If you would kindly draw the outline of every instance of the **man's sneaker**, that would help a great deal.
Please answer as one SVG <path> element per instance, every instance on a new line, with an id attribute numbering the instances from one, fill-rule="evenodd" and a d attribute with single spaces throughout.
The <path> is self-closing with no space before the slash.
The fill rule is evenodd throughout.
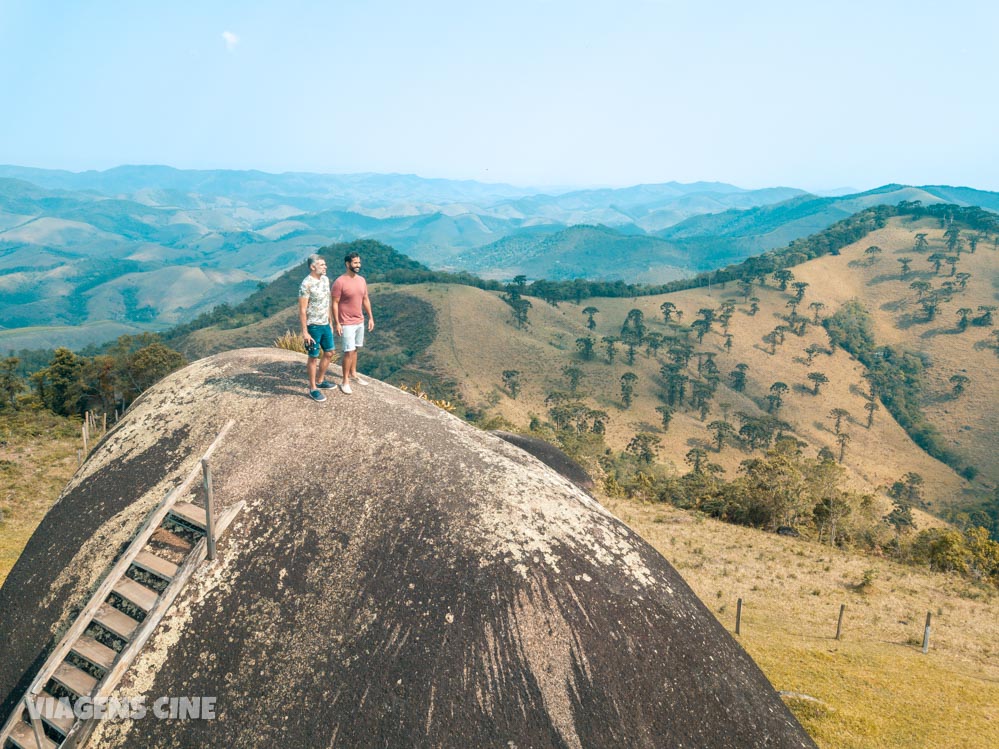
<path id="1" fill-rule="evenodd" d="M 335 384 L 329 382 L 325 380 L 317 384 L 317 388 L 322 389 L 331 389 L 336 387 Z"/>
<path id="2" fill-rule="evenodd" d="M 369 384 L 367 380 L 362 378 L 359 376 L 354 376 L 350 379 L 357 385 L 362 386 L 366 386 Z"/>
<path id="3" fill-rule="evenodd" d="M 349 394 L 348 395 L 352 393 L 352 389 L 351 389 L 349 384 L 348 383 L 344 383 L 340 385 L 340 387 L 341 391 L 345 394 Z"/>
<path id="4" fill-rule="evenodd" d="M 326 397 L 319 389 L 314 390 L 310 391 L 309 395 L 314 401 L 321 402 L 325 401 Z"/>

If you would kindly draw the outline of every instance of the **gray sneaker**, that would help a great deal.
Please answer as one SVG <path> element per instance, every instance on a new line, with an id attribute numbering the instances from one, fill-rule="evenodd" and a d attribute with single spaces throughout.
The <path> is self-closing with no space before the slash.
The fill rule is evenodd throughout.
<path id="1" fill-rule="evenodd" d="M 341 391 L 345 394 L 349 394 L 348 395 L 352 393 L 352 389 L 348 383 L 344 383 L 340 385 L 340 387 Z"/>
<path id="2" fill-rule="evenodd" d="M 326 397 L 319 389 L 314 390 L 310 391 L 309 395 L 314 401 L 321 402 L 325 401 Z"/>

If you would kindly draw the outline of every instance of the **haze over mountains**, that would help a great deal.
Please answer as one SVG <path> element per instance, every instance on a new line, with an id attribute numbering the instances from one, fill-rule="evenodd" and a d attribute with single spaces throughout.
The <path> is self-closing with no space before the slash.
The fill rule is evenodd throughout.
<path id="1" fill-rule="evenodd" d="M 554 279 L 582 277 L 658 283 L 723 266 L 812 233 L 869 205 L 902 201 L 947 202 L 999 210 L 999 194 L 965 188 L 888 186 L 860 194 L 822 198 L 794 188 L 743 189 L 722 183 L 663 184 L 545 194 L 508 185 L 378 174 L 339 175 L 180 170 L 159 166 L 131 166 L 81 173 L 0 165 L 0 349 L 68 344 L 80 346 L 125 332 L 166 328 L 219 304 L 237 301 L 320 245 L 360 238 L 376 238 L 433 268 L 470 271 L 488 278 L 507 279 L 519 274 Z M 89 325 L 60 332 L 57 327 Z"/>

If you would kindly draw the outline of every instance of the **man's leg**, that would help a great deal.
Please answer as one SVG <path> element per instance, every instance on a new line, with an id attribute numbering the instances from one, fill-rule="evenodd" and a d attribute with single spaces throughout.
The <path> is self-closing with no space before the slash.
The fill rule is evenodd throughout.
<path id="1" fill-rule="evenodd" d="M 348 384 L 349 380 L 356 368 L 356 361 L 357 353 L 355 349 L 344 353 L 344 359 L 342 367 L 343 373 L 343 383 Z"/>
<path id="2" fill-rule="evenodd" d="M 329 350 L 324 352 L 322 359 L 319 363 L 318 372 L 315 377 L 315 382 L 321 382 L 325 381 L 328 368 L 332 362 L 334 351 Z M 313 389 L 315 389 L 315 383 L 313 383 Z"/>
<path id="3" fill-rule="evenodd" d="M 312 391 L 316 389 L 317 366 L 319 361 L 319 357 L 309 357 L 307 361 L 307 370 L 309 382 L 309 390 Z"/>

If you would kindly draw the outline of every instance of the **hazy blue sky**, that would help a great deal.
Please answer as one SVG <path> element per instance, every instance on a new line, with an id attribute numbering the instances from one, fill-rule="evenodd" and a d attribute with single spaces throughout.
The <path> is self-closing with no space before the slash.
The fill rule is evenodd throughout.
<path id="1" fill-rule="evenodd" d="M 645 182 L 720 180 L 748 187 L 790 185 L 814 189 L 874 186 L 888 182 L 961 184 L 999 190 L 997 99 L 999 4 L 992 0 L 824 2 L 748 0 L 550 0 L 487 2 L 436 0 L 330 0 L 326 2 L 180 2 L 0 0 L 0 163 L 80 170 L 130 163 L 159 163 L 185 168 L 255 168 L 267 171 L 398 172 L 529 185 L 621 185 Z"/>

